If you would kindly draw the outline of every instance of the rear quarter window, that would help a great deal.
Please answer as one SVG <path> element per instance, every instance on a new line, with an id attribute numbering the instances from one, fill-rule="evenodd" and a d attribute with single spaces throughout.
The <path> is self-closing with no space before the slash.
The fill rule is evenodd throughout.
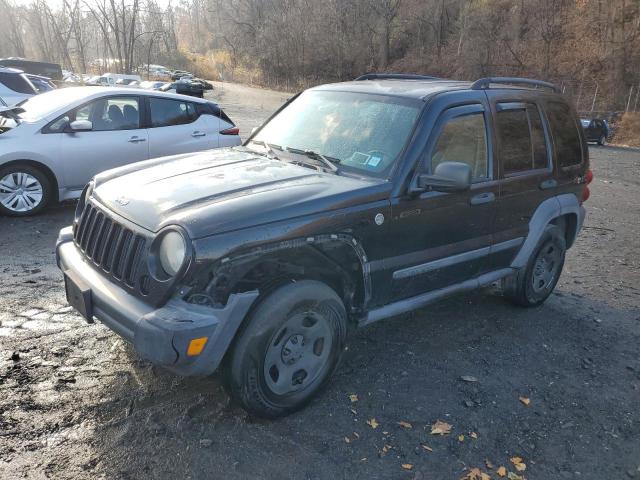
<path id="1" fill-rule="evenodd" d="M 549 102 L 546 107 L 546 111 L 555 147 L 556 155 L 556 162 L 560 168 L 573 166 L 581 164 L 583 160 L 582 143 L 579 133 L 577 123 L 571 110 L 567 105 L 559 102 Z"/>

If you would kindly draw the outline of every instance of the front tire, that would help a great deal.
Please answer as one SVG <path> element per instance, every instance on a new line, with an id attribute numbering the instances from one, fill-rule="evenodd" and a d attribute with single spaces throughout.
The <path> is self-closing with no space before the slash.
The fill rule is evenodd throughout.
<path id="1" fill-rule="evenodd" d="M 50 200 L 52 191 L 50 182 L 46 175 L 40 170 L 27 164 L 14 164 L 0 169 L 0 214 L 11 216 L 27 216 L 36 214 L 46 207 Z"/>
<path id="2" fill-rule="evenodd" d="M 554 225 L 548 225 L 527 263 L 526 267 L 507 280 L 506 296 L 515 304 L 526 307 L 534 307 L 543 303 L 553 291 L 560 277 L 565 260 L 566 248 L 566 242 L 562 229 Z"/>
<path id="3" fill-rule="evenodd" d="M 227 369 L 228 385 L 232 397 L 249 412 L 257 416 L 267 418 L 277 418 L 298 410 L 308 403 L 325 385 L 338 364 L 345 344 L 347 327 L 347 317 L 343 303 L 335 291 L 322 282 L 303 280 L 281 286 L 269 294 L 255 309 L 233 349 Z"/>

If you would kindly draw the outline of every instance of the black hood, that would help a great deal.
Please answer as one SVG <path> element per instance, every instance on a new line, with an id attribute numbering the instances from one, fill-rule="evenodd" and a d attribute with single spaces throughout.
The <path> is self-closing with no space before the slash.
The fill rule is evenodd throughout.
<path id="1" fill-rule="evenodd" d="M 155 232 L 170 224 L 182 225 L 193 239 L 209 235 L 307 215 L 322 211 L 330 211 L 388 197 L 387 181 L 355 178 L 324 172 L 279 160 L 269 159 L 243 148 L 215 150 L 155 159 L 104 172 L 96 177 L 94 195 L 103 204 L 116 213 L 142 227 Z"/>

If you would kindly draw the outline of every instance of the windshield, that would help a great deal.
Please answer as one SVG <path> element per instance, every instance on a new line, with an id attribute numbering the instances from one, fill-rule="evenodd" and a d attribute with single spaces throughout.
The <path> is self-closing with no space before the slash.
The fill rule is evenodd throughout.
<path id="1" fill-rule="evenodd" d="M 309 151 L 338 161 L 340 168 L 379 177 L 386 176 L 409 138 L 420 111 L 422 103 L 413 99 L 358 93 L 311 90 L 302 94 L 264 126 L 252 140 L 295 151 Z"/>
<path id="2" fill-rule="evenodd" d="M 83 98 L 87 96 L 87 90 L 83 90 L 81 86 L 77 88 L 68 88 L 57 90 L 53 90 L 31 97 L 19 106 L 25 111 L 19 114 L 20 119 L 27 121 L 36 121 L 48 116 L 63 108 L 73 101 Z"/>

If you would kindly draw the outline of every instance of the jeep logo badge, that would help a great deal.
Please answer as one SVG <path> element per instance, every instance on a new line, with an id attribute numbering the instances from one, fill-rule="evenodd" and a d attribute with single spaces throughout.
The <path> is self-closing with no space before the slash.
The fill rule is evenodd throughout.
<path id="1" fill-rule="evenodd" d="M 119 196 L 115 201 L 122 206 L 126 206 L 129 202 L 129 199 L 124 196 Z"/>

